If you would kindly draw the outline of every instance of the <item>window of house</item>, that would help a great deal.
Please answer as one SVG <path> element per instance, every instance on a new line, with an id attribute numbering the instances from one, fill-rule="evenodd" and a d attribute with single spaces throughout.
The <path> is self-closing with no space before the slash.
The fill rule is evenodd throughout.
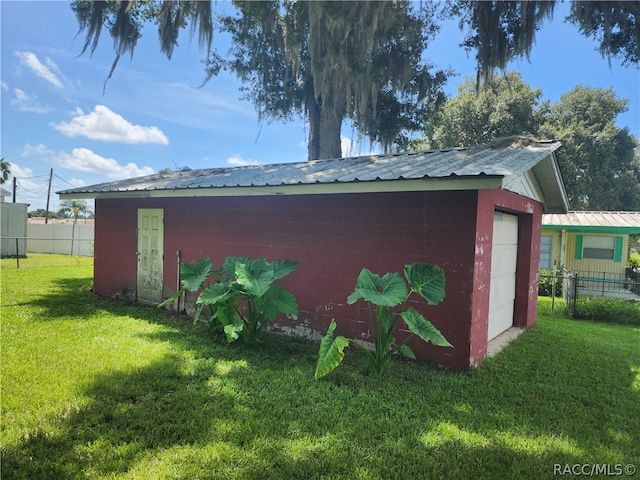
<path id="1" fill-rule="evenodd" d="M 615 237 L 603 236 L 584 236 L 582 246 L 582 258 L 587 259 L 598 259 L 613 260 L 615 253 Z"/>
<path id="2" fill-rule="evenodd" d="M 541 235 L 540 258 L 539 269 L 551 269 L 552 259 L 551 261 L 552 245 L 552 235 Z"/>

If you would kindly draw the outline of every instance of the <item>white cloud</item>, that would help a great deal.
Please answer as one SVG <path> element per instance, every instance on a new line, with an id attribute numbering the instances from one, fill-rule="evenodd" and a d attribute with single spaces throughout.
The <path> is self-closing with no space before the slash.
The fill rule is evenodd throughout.
<path id="1" fill-rule="evenodd" d="M 49 82 L 57 88 L 59 89 L 63 89 L 63 84 L 56 75 L 49 67 L 58 70 L 57 66 L 51 59 L 47 58 L 46 62 L 50 67 L 43 64 L 33 52 L 18 51 L 14 52 L 22 64 L 28 68 L 38 76 Z"/>
<path id="2" fill-rule="evenodd" d="M 74 148 L 71 153 L 61 152 L 59 156 L 59 164 L 64 168 L 81 172 L 98 174 L 102 174 L 115 179 L 121 179 L 153 174 L 154 170 L 147 166 L 141 168 L 132 162 L 125 165 L 119 164 L 115 159 L 103 157 L 86 148 Z"/>
<path id="3" fill-rule="evenodd" d="M 53 151 L 48 149 L 45 145 L 41 144 L 35 145 L 26 144 L 22 149 L 21 156 L 33 156 L 37 155 L 42 156 L 49 156 L 54 153 Z"/>
<path id="4" fill-rule="evenodd" d="M 39 99 L 34 95 L 30 95 L 18 88 L 14 88 L 13 91 L 14 96 L 10 102 L 11 106 L 21 111 L 25 112 L 42 113 L 46 113 L 50 109 L 40 104 Z"/>
<path id="5" fill-rule="evenodd" d="M 228 164 L 232 166 L 238 166 L 257 165 L 260 163 L 259 162 L 255 160 L 250 160 L 252 159 L 247 160 L 243 159 L 240 155 L 235 155 L 231 157 L 230 157 L 226 160 L 227 164 Z"/>
<path id="6" fill-rule="evenodd" d="M 9 86 L 4 82 L 0 82 L 1 88 L 6 91 L 10 90 L 9 89 Z"/>
<path id="7" fill-rule="evenodd" d="M 45 158 L 63 168 L 79 172 L 101 175 L 114 179 L 120 179 L 129 178 L 153 174 L 154 170 L 149 166 L 140 167 L 134 163 L 130 163 L 123 165 L 113 158 L 106 158 L 101 156 L 86 148 L 74 148 L 71 153 L 54 151 L 41 144 L 34 146 L 26 144 L 21 153 L 22 156 L 39 156 Z"/>
<path id="8" fill-rule="evenodd" d="M 10 162 L 10 167 L 11 177 L 15 177 L 18 179 L 19 187 L 22 191 L 17 192 L 21 195 L 26 192 L 40 191 L 46 184 L 33 179 L 33 171 L 27 167 L 22 167 L 16 163 Z M 11 186 L 7 184 L 4 184 L 4 188 L 11 191 Z"/>
<path id="9" fill-rule="evenodd" d="M 58 124 L 51 124 L 54 128 L 69 137 L 84 136 L 93 140 L 131 144 L 154 143 L 165 145 L 169 143 L 168 138 L 157 126 L 147 127 L 132 124 L 119 115 L 103 105 L 96 105 L 93 111 L 85 115 L 81 109 L 77 109 L 74 118 L 69 122 L 62 122 Z"/>
<path id="10" fill-rule="evenodd" d="M 12 162 L 10 162 L 11 174 L 12 177 L 24 178 L 28 178 L 32 176 L 33 174 L 32 170 L 30 168 L 26 167 L 21 167 L 17 164 Z"/>
<path id="11" fill-rule="evenodd" d="M 71 178 L 73 179 L 69 180 L 69 183 L 75 187 L 80 187 L 85 186 L 87 185 L 86 181 L 82 180 L 83 179 Z"/>

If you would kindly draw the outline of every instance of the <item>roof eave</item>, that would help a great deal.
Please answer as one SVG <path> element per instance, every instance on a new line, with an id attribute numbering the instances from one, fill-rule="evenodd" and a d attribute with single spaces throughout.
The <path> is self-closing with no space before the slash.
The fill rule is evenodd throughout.
<path id="1" fill-rule="evenodd" d="M 607 234 L 640 234 L 640 226 L 636 227 L 628 226 L 606 226 L 584 225 L 568 225 L 546 224 L 542 224 L 542 228 L 545 230 L 564 230 L 568 232 L 598 233 Z"/>
<path id="2" fill-rule="evenodd" d="M 441 178 L 432 178 L 388 180 L 343 182 L 286 185 L 246 186 L 234 186 L 198 188 L 131 190 L 121 191 L 84 191 L 70 190 L 57 192 L 61 199 L 155 198 L 203 197 L 218 196 L 225 197 L 246 196 L 295 195 L 322 194 L 375 193 L 411 191 L 462 190 L 476 190 L 501 188 L 504 176 L 480 175 L 482 176 L 461 177 L 453 176 Z"/>
<path id="3" fill-rule="evenodd" d="M 567 213 L 569 209 L 569 203 L 566 191 L 557 162 L 555 152 L 552 152 L 531 169 L 536 178 L 542 190 L 544 200 L 543 205 L 544 209 L 544 213 Z"/>

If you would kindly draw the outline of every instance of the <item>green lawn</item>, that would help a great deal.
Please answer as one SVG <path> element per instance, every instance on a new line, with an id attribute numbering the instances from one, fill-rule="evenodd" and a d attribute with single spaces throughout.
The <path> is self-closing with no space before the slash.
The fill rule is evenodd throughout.
<path id="1" fill-rule="evenodd" d="M 489 479 L 554 478 L 554 465 L 601 464 L 640 466 L 640 327 L 569 321 L 542 306 L 538 324 L 520 337 L 501 354 L 468 373 L 457 373 L 410 362 L 400 362 L 382 379 L 370 375 L 360 351 L 349 351 L 343 365 L 319 382 L 313 380 L 318 345 L 271 335 L 261 347 L 230 346 L 190 321 L 174 319 L 153 308 L 96 298 L 91 292 L 92 259 L 33 254 L 19 262 L 2 259 L 1 402 L 2 479 L 256 479 L 359 478 L 394 479 Z"/>

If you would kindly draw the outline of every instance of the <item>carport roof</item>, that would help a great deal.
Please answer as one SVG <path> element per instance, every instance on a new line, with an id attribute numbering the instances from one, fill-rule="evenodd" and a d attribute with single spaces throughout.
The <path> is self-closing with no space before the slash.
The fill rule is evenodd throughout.
<path id="1" fill-rule="evenodd" d="M 230 195 L 250 195 L 328 193 L 351 193 L 369 191 L 401 191 L 454 189 L 509 188 L 516 178 L 533 172 L 535 183 L 544 198 L 545 211 L 567 212 L 566 194 L 557 168 L 554 153 L 561 145 L 557 142 L 532 140 L 527 137 L 512 137 L 507 139 L 501 139 L 484 146 L 396 154 L 374 155 L 335 159 L 263 165 L 163 172 L 152 175 L 75 188 L 58 192 L 62 198 L 113 198 Z"/>

